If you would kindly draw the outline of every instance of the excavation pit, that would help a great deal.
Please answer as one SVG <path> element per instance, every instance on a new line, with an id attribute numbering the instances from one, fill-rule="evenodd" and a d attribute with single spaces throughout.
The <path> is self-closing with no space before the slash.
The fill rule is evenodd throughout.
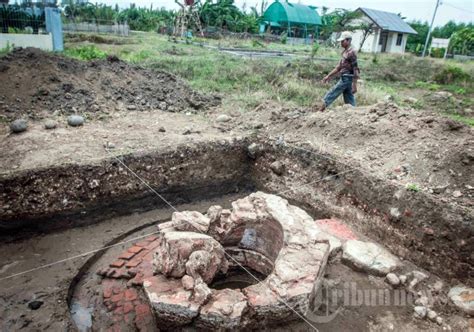
<path id="1" fill-rule="evenodd" d="M 351 166 L 333 156 L 266 142 L 252 142 L 245 139 L 224 143 L 197 144 L 166 152 L 120 156 L 120 161 L 146 181 L 169 202 L 174 206 L 206 199 L 211 201 L 232 193 L 242 197 L 258 190 L 276 194 L 311 214 L 314 220 L 332 218 L 343 220 L 355 230 L 384 245 L 398 256 L 447 278 L 456 278 L 468 284 L 472 268 L 464 252 L 452 246 L 449 239 L 440 237 L 434 242 L 432 233 L 426 233 L 427 228 L 441 234 L 452 225 L 459 241 L 469 236 L 469 226 L 463 221 L 469 219 L 470 211 L 459 207 L 441 204 L 423 193 L 414 194 L 401 187 Z M 3 215 L 1 227 L 14 236 L 17 229 L 50 232 L 67 228 L 105 223 L 110 219 L 168 206 L 117 161 L 111 158 L 96 164 L 64 166 L 20 173 L 2 179 L 2 185 L 10 191 L 8 204 L 10 211 Z M 167 321 L 160 322 L 142 286 L 146 278 L 157 278 L 153 264 L 153 248 L 140 254 L 148 275 L 118 268 L 112 273 L 110 265 L 116 261 L 120 253 L 112 250 L 93 257 L 78 272 L 69 289 L 68 303 L 83 314 L 102 307 L 103 311 L 91 313 L 93 326 L 107 327 L 126 311 L 137 315 L 139 321 L 151 328 L 176 326 Z M 272 224 L 260 231 L 247 227 L 236 227 L 234 237 L 219 239 L 226 250 L 243 265 L 242 252 L 249 251 L 260 265 L 246 265 L 262 278 L 268 278 L 274 270 L 275 252 L 281 253 L 277 225 Z M 231 274 L 218 273 L 208 285 L 214 291 L 232 290 L 231 295 L 242 294 L 248 300 L 254 293 L 244 289 L 254 289 L 258 285 L 247 283 L 235 284 Z M 250 327 L 260 324 L 281 325 L 295 317 L 295 313 L 282 313 L 286 308 L 275 304 L 281 314 L 273 315 L 275 322 L 265 316 L 258 316 L 258 310 L 243 310 L 241 315 Z M 195 324 L 195 328 L 233 324 L 223 320 L 202 321 L 194 318 L 185 324 Z M 99 294 L 84 294 L 83 285 L 103 278 Z M 332 256 L 342 249 L 330 238 L 329 245 L 335 244 L 327 255 Z M 276 239 L 257 248 L 251 246 L 262 238 Z M 126 236 L 134 237 L 136 225 L 129 224 Z M 167 222 L 170 218 L 151 221 L 148 227 L 153 224 Z M 118 301 L 103 302 L 104 296 L 109 295 Z M 122 302 L 127 296 L 133 299 L 129 304 Z M 348 232 L 338 228 L 342 235 L 350 237 Z M 229 271 L 233 272 L 232 262 L 229 258 Z M 147 238 L 150 248 L 155 239 Z M 39 188 L 57 188 L 57 190 L 39 190 Z M 105 295 L 102 286 L 111 289 Z M 122 324 L 135 324 L 135 319 L 131 320 Z M 301 312 L 306 308 L 307 303 L 302 303 Z M 117 236 L 116 241 L 127 237 Z M 91 303 L 83 300 L 94 299 Z M 395 208 L 400 214 L 393 213 Z M 205 214 L 208 206 L 201 213 Z M 212 235 L 219 237 L 219 232 Z"/>

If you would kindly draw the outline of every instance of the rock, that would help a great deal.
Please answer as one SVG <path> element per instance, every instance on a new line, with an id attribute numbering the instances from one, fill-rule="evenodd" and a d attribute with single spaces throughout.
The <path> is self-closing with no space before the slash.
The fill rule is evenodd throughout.
<path id="1" fill-rule="evenodd" d="M 157 130 L 160 132 L 166 132 L 166 129 L 163 127 L 161 127 Z"/>
<path id="2" fill-rule="evenodd" d="M 408 124 L 407 131 L 408 133 L 412 133 L 417 131 L 418 129 L 415 125 L 411 124 L 409 126 Z"/>
<path id="3" fill-rule="evenodd" d="M 106 142 L 104 145 L 105 148 L 108 149 L 115 149 L 115 144 L 111 142 Z"/>
<path id="4" fill-rule="evenodd" d="M 389 284 L 393 286 L 398 286 L 400 284 L 400 280 L 396 274 L 392 273 L 389 273 L 386 275 L 386 279 Z"/>
<path id="5" fill-rule="evenodd" d="M 450 289 L 448 296 L 455 306 L 467 314 L 473 316 L 474 314 L 474 289 L 460 285 Z"/>
<path id="6" fill-rule="evenodd" d="M 228 122 L 233 119 L 228 115 L 226 114 L 219 114 L 221 115 L 217 116 L 216 121 L 219 122 Z"/>
<path id="7" fill-rule="evenodd" d="M 446 100 L 451 97 L 452 97 L 452 93 L 445 91 L 440 91 L 432 94 L 430 99 L 434 101 L 442 101 Z"/>
<path id="8" fill-rule="evenodd" d="M 440 293 L 442 290 L 444 286 L 444 283 L 441 281 L 440 280 L 436 281 L 432 286 L 431 289 L 436 293 Z"/>
<path id="9" fill-rule="evenodd" d="M 270 164 L 270 168 L 275 174 L 280 176 L 284 173 L 285 169 L 285 165 L 283 163 L 279 161 L 276 161 Z"/>
<path id="10" fill-rule="evenodd" d="M 137 109 L 136 105 L 127 105 L 127 110 L 132 111 Z"/>
<path id="11" fill-rule="evenodd" d="M 212 294 L 212 292 L 205 282 L 204 284 L 204 282 L 200 279 L 196 279 L 195 282 L 194 290 L 193 295 L 193 300 L 198 303 L 202 305 L 208 302 Z"/>
<path id="12" fill-rule="evenodd" d="M 455 131 L 460 129 L 464 127 L 464 124 L 458 121 L 451 119 L 446 119 L 445 124 L 445 128 L 450 131 Z"/>
<path id="13" fill-rule="evenodd" d="M 384 97 L 384 101 L 387 102 L 392 102 L 394 99 L 395 98 L 391 95 L 387 95 Z"/>
<path id="14" fill-rule="evenodd" d="M 184 131 L 181 133 L 184 135 L 188 135 L 192 133 L 192 129 L 188 127 L 185 127 Z"/>
<path id="15" fill-rule="evenodd" d="M 155 250 L 153 257 L 154 272 L 169 277 L 180 278 L 184 276 L 187 268 L 186 264 L 191 255 L 196 251 L 207 251 L 210 256 L 209 271 L 206 272 L 208 278 L 212 279 L 218 271 L 227 272 L 228 263 L 225 256 L 223 247 L 214 239 L 207 235 L 199 233 L 187 232 L 169 231 L 161 234 L 160 240 L 160 244 Z"/>
<path id="16" fill-rule="evenodd" d="M 57 123 L 53 120 L 47 120 L 44 124 L 44 128 L 48 130 L 53 129 L 55 129 L 57 127 Z"/>
<path id="17" fill-rule="evenodd" d="M 428 278 L 429 277 L 426 273 L 419 271 L 415 271 L 417 270 L 411 272 L 411 274 L 412 276 L 420 281 L 422 281 Z"/>
<path id="18" fill-rule="evenodd" d="M 419 297 L 419 298 L 415 300 L 415 304 L 420 306 L 424 306 L 426 307 L 430 304 L 429 301 L 428 297 L 426 296 L 423 296 Z"/>
<path id="19" fill-rule="evenodd" d="M 434 311 L 430 309 L 428 309 L 427 314 L 428 319 L 430 319 L 432 321 L 436 321 L 437 315 L 438 314 Z"/>
<path id="20" fill-rule="evenodd" d="M 344 244 L 343 249 L 342 262 L 352 267 L 357 270 L 361 270 L 373 275 L 384 276 L 393 271 L 402 265 L 399 259 L 386 250 L 374 243 L 355 240 L 349 240 Z"/>
<path id="21" fill-rule="evenodd" d="M 40 300 L 34 300 L 28 303 L 28 308 L 32 310 L 36 310 L 40 308 L 43 304 L 44 302 Z"/>
<path id="22" fill-rule="evenodd" d="M 414 309 L 414 314 L 416 318 L 418 318 L 422 319 L 426 317 L 427 313 L 427 308 L 423 306 L 415 306 Z"/>
<path id="23" fill-rule="evenodd" d="M 180 231 L 185 231 L 205 233 L 208 231 L 210 222 L 209 218 L 196 211 L 184 211 L 180 212 L 174 212 L 172 215 L 172 221 L 176 229 Z"/>
<path id="24" fill-rule="evenodd" d="M 443 320 L 442 317 L 438 316 L 437 316 L 435 320 L 438 325 L 442 325 L 443 324 Z"/>
<path id="25" fill-rule="evenodd" d="M 161 274 L 156 276 L 147 278 L 143 282 L 144 291 L 150 303 L 156 314 L 157 325 L 161 327 L 171 328 L 191 323 L 194 318 L 198 316 L 200 305 L 191 299 L 192 292 L 183 288 L 179 279 L 168 279 Z"/>
<path id="26" fill-rule="evenodd" d="M 239 289 L 224 289 L 215 291 L 210 301 L 201 308 L 200 316 L 196 320 L 196 326 L 198 329 L 220 331 L 240 330 L 244 322 L 243 320 L 244 314 L 248 309 L 248 305 L 245 297 Z"/>
<path id="27" fill-rule="evenodd" d="M 184 275 L 181 280 L 182 285 L 185 290 L 193 290 L 194 288 L 194 278 L 188 275 Z"/>
<path id="28" fill-rule="evenodd" d="M 456 190 L 454 192 L 453 190 L 452 196 L 456 198 L 458 198 L 464 195 L 460 192 L 462 191 Z"/>
<path id="29" fill-rule="evenodd" d="M 250 158 L 255 159 L 257 158 L 260 153 L 262 149 L 261 149 L 260 145 L 259 145 L 255 143 L 251 143 L 247 148 L 247 153 Z"/>
<path id="30" fill-rule="evenodd" d="M 418 99 L 412 97 L 408 97 L 403 100 L 406 102 L 412 104 L 416 104 L 418 101 Z"/>
<path id="31" fill-rule="evenodd" d="M 19 133 L 27 130 L 28 125 L 26 120 L 22 119 L 17 119 L 10 123 L 10 128 L 11 132 L 15 133 Z"/>
<path id="32" fill-rule="evenodd" d="M 73 126 L 82 126 L 84 123 L 84 119 L 82 116 L 78 115 L 70 115 L 69 117 L 68 115 L 67 121 L 68 125 Z"/>
<path id="33" fill-rule="evenodd" d="M 401 284 L 405 284 L 407 281 L 407 276 L 405 275 L 401 275 L 400 274 L 399 279 L 401 283 Z"/>
<path id="34" fill-rule="evenodd" d="M 186 274 L 194 278 L 194 280 L 202 279 L 206 284 L 210 284 L 218 270 L 224 270 L 224 272 L 228 269 L 222 266 L 222 260 L 218 258 L 212 256 L 209 252 L 203 250 L 199 250 L 193 252 L 186 263 Z"/>

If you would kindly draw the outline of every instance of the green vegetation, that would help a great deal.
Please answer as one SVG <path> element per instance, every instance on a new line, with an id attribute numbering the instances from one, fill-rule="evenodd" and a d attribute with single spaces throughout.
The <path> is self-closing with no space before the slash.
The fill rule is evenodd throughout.
<path id="1" fill-rule="evenodd" d="M 9 53 L 13 48 L 13 45 L 10 45 L 10 44 L 8 41 L 6 47 L 0 49 L 0 56 L 2 56 Z"/>
<path id="2" fill-rule="evenodd" d="M 447 65 L 438 73 L 434 76 L 434 79 L 437 83 L 444 84 L 461 83 L 466 82 L 471 79 L 472 79 L 470 75 L 467 73 L 463 71 L 463 69 L 457 66 L 451 65 Z"/>
<path id="3" fill-rule="evenodd" d="M 165 36 L 154 33 L 138 33 L 125 37 L 113 37 L 114 43 L 101 39 L 99 43 L 93 43 L 96 34 L 81 34 L 80 38 L 66 38 L 66 54 L 80 59 L 105 57 L 105 54 L 116 55 L 123 60 L 150 68 L 171 72 L 185 79 L 194 88 L 205 93 L 219 93 L 223 98 L 223 107 L 230 110 L 251 111 L 260 105 L 276 103 L 283 107 L 311 107 L 319 102 L 330 87 L 321 83 L 321 79 L 335 66 L 339 57 L 339 50 L 320 46 L 315 57 L 311 58 L 312 45 L 283 45 L 279 43 L 255 43 L 254 41 L 228 38 L 219 40 L 195 38 L 193 44 L 174 43 Z M 461 121 L 472 124 L 472 114 L 463 114 L 464 109 L 471 108 L 474 91 L 472 79 L 466 80 L 458 79 L 466 75 L 473 77 L 474 67 L 471 63 L 458 63 L 436 59 L 423 59 L 408 55 L 377 55 L 375 63 L 373 55 L 360 54 L 360 63 L 362 79 L 356 98 L 359 106 L 370 105 L 381 101 L 388 95 L 393 96 L 394 102 L 418 109 L 431 109 L 457 116 Z M 244 48 L 259 50 L 263 49 L 295 52 L 299 56 L 292 59 L 278 57 L 253 59 L 237 57 L 203 47 L 202 43 L 206 44 Z M 432 103 L 431 96 L 436 91 L 450 91 L 455 95 L 444 103 Z M 441 75 L 453 75 L 439 83 L 434 80 L 436 76 L 445 77 Z M 414 97 L 417 101 L 405 102 L 406 97 Z M 343 100 L 339 99 L 335 105 L 341 105 Z M 444 84 L 445 80 L 454 83 Z"/>
<path id="4" fill-rule="evenodd" d="M 407 190 L 410 191 L 415 192 L 419 192 L 421 190 L 417 184 L 407 184 L 406 187 Z"/>
<path id="5" fill-rule="evenodd" d="M 102 51 L 95 46 L 93 45 L 89 45 L 87 46 L 83 46 L 74 48 L 66 49 L 65 54 L 74 58 L 82 60 L 86 60 L 103 59 L 107 57 L 107 53 L 103 51 Z"/>
<path id="6" fill-rule="evenodd" d="M 457 23 L 453 21 L 450 21 L 443 26 L 434 28 L 432 34 L 432 38 L 451 38 L 448 52 L 452 53 L 453 51 L 457 54 L 465 55 L 474 54 L 474 25 L 471 23 L 467 24 L 463 23 Z M 416 35 L 409 35 L 407 42 L 407 51 L 414 53 L 418 55 L 422 53 L 424 44 L 428 33 L 429 27 L 428 22 L 414 21 L 409 22 L 410 26 L 419 33 Z M 434 57 L 440 57 L 439 51 L 434 51 Z M 442 51 L 442 55 L 444 56 L 444 51 Z"/>

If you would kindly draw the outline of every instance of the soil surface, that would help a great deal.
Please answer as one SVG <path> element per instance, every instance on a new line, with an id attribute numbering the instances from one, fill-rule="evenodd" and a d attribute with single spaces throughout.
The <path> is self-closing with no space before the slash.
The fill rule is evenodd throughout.
<path id="1" fill-rule="evenodd" d="M 147 110 L 159 110 L 173 112 L 188 110 L 200 110 L 220 103 L 218 98 L 201 94 L 194 91 L 185 83 L 174 75 L 160 71 L 150 71 L 137 66 L 131 66 L 115 57 L 109 57 L 105 60 L 88 62 L 82 62 L 32 48 L 17 49 L 0 59 L 0 81 L 9 83 L 3 85 L 0 91 L 0 115 L 7 120 L 23 117 L 37 120 L 51 115 L 66 114 L 82 114 L 91 117 L 104 117 L 117 110 L 133 112 Z"/>
<path id="2" fill-rule="evenodd" d="M 315 149 L 367 174 L 432 195 L 442 204 L 458 205 L 471 211 L 474 206 L 474 139 L 472 128 L 426 110 L 405 109 L 389 103 L 357 108 L 348 107 L 332 108 L 321 114 L 307 109 L 287 109 L 275 104 L 262 104 L 251 112 L 230 111 L 226 120 L 222 121 L 218 98 L 203 95 L 192 90 L 183 81 L 170 74 L 129 65 L 114 58 L 86 63 L 31 49 L 22 49 L 0 59 L 0 80 L 5 83 L 0 88 L 0 115 L 4 123 L 0 125 L 0 172 L 2 177 L 12 177 L 23 171 L 65 164 L 92 164 L 110 157 L 106 147 L 116 155 L 150 151 L 164 151 L 195 142 L 228 141 L 240 137 L 259 137 L 276 143 Z M 1 329 L 12 330 L 62 330 L 71 328 L 66 300 L 68 286 L 85 260 L 79 259 L 19 277 L 0 281 Z M 169 213 L 151 211 L 145 214 L 129 216 L 90 226 L 58 232 L 29 239 L 2 243 L 2 257 L 0 261 L 0 278 L 24 270 L 100 247 L 130 229 L 156 220 L 157 216 L 169 217 Z M 411 321 L 401 326 L 409 315 L 405 310 L 380 312 L 375 317 L 360 308 L 349 312 L 350 319 L 334 327 L 341 330 L 352 328 L 351 322 L 368 316 L 367 325 L 356 326 L 364 330 L 429 329 L 433 326 Z M 30 122 L 27 131 L 19 134 L 10 133 L 7 122 L 24 117 Z M 82 127 L 67 126 L 66 118 L 70 114 L 84 114 L 87 120 Z M 330 267 L 329 275 L 356 278 L 341 267 Z M 44 301 L 40 311 L 27 308 L 32 300 Z M 43 122 L 51 119 L 59 123 L 56 129 L 46 130 Z M 300 324 L 294 330 L 309 330 Z"/>

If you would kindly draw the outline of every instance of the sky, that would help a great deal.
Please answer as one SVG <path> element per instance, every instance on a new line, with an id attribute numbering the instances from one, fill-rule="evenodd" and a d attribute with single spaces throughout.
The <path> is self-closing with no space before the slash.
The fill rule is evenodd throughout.
<path id="1" fill-rule="evenodd" d="M 359 7 L 363 7 L 397 13 L 399 13 L 408 20 L 419 20 L 431 22 L 435 6 L 437 0 L 336 0 L 290 0 L 290 2 L 295 2 L 308 5 L 312 5 L 320 8 L 324 6 L 334 9 L 334 8 L 355 9 Z M 454 20 L 457 22 L 474 22 L 474 0 L 441 0 L 442 3 L 438 10 L 434 24 L 436 26 L 443 25 L 450 20 Z M 91 0 L 113 5 L 118 3 L 120 7 L 127 7 L 131 2 L 139 6 L 150 6 L 152 3 L 154 8 L 164 7 L 170 9 L 176 9 L 178 7 L 173 0 Z M 245 4 L 247 8 L 256 4 L 260 4 L 261 0 L 234 0 L 236 5 L 241 8 Z M 267 0 L 271 4 L 274 0 Z"/>

